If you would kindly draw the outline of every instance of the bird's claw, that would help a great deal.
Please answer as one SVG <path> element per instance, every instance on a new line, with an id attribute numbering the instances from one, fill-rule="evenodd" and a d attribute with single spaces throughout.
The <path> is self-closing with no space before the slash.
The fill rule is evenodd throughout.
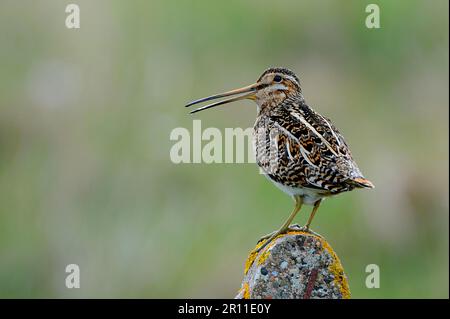
<path id="1" fill-rule="evenodd" d="M 305 232 L 316 236 L 322 238 L 323 238 L 323 236 L 313 231 L 308 227 L 304 226 L 303 226 L 301 227 L 300 227 L 299 231 Z"/>
<path id="2" fill-rule="evenodd" d="M 284 233 L 286 233 L 290 231 L 301 231 L 302 229 L 303 228 L 299 225 L 297 224 L 293 224 L 289 226 Z M 273 236 L 273 235 L 277 233 L 277 231 L 273 231 L 275 232 L 272 232 L 263 236 L 259 239 L 257 243 L 259 243 L 264 240 L 268 239 Z M 280 234 L 282 234 L 281 232 Z"/>
<path id="3" fill-rule="evenodd" d="M 256 249 L 256 253 L 258 253 L 262 250 L 279 235 L 284 234 L 290 231 L 298 232 L 299 231 L 308 233 L 318 237 L 323 238 L 321 235 L 311 230 L 309 227 L 305 226 L 300 226 L 297 224 L 293 224 L 283 231 L 275 231 L 260 238 L 257 243 L 258 244 L 265 240 L 267 240 L 261 246 Z"/>

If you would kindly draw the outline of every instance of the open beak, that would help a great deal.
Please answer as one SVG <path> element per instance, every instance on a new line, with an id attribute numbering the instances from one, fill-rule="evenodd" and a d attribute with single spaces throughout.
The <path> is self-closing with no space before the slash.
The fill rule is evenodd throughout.
<path id="1" fill-rule="evenodd" d="M 216 99 L 230 96 L 234 96 L 230 98 L 220 101 L 212 103 L 202 107 L 196 109 L 190 112 L 191 114 L 207 109 L 217 106 L 244 99 L 255 99 L 255 93 L 259 87 L 259 83 L 254 83 L 254 84 L 241 88 L 203 98 L 193 101 L 187 104 L 186 107 L 189 107 L 196 104 Z M 243 95 L 235 96 L 241 94 Z"/>

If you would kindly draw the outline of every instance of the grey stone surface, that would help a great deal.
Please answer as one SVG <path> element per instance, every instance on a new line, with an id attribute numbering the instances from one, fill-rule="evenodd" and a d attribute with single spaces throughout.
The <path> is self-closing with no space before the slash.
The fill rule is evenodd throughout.
<path id="1" fill-rule="evenodd" d="M 332 299 L 350 298 L 350 292 L 345 274 L 339 259 L 325 239 L 318 236 L 300 231 L 294 231 L 280 236 L 259 253 L 252 251 L 246 263 L 245 276 L 238 294 L 235 298 L 268 299 L 307 299 L 311 298 Z M 263 244 L 259 243 L 255 249 Z"/>

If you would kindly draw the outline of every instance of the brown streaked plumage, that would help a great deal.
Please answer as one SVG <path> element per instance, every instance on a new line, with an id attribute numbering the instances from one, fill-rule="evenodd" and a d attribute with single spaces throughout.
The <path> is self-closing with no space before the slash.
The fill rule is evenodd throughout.
<path id="1" fill-rule="evenodd" d="M 259 108 L 253 132 L 253 139 L 257 164 L 262 170 L 265 176 L 271 180 L 276 186 L 293 197 L 296 204 L 294 209 L 289 217 L 279 230 L 262 238 L 267 240 L 258 250 L 262 249 L 277 236 L 289 230 L 290 225 L 303 203 L 313 205 L 313 210 L 307 223 L 302 229 L 308 231 L 312 220 L 323 198 L 358 188 L 374 188 L 373 184 L 363 176 L 352 157 L 350 150 L 342 135 L 330 120 L 316 112 L 306 104 L 298 77 L 291 71 L 285 68 L 268 68 L 259 78 L 256 83 L 242 88 L 190 102 L 187 106 L 223 97 L 236 96 L 204 106 L 191 112 L 193 113 L 219 105 L 243 99 L 253 99 Z"/>

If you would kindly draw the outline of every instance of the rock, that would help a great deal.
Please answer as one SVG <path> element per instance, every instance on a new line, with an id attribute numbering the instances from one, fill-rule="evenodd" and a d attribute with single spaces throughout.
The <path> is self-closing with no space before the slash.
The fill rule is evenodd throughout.
<path id="1" fill-rule="evenodd" d="M 351 297 L 347 279 L 339 259 L 331 247 L 325 239 L 317 235 L 301 231 L 291 231 L 286 234 L 281 235 L 260 252 L 256 254 L 256 249 L 262 245 L 264 241 L 260 242 L 250 254 L 246 262 L 244 279 L 238 294 L 235 298 L 240 299 L 307 299 L 311 298 L 322 299 L 346 299 Z"/>

